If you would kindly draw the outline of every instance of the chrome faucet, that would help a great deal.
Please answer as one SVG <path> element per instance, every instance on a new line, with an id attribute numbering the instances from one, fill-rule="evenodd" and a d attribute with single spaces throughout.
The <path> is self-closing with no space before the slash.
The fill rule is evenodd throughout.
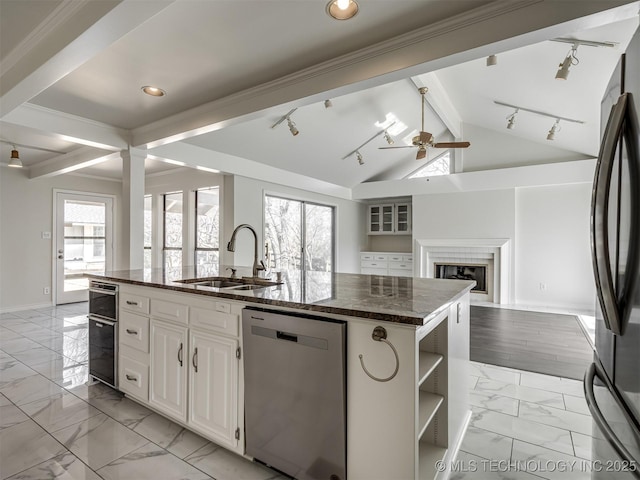
<path id="1" fill-rule="evenodd" d="M 258 271 L 266 271 L 266 266 L 262 260 L 258 261 L 258 237 L 256 232 L 254 228 L 248 224 L 240 224 L 235 228 L 233 232 L 230 240 L 227 245 L 227 250 L 231 252 L 235 252 L 235 244 L 236 236 L 238 231 L 245 228 L 250 230 L 253 234 L 254 238 L 254 255 L 253 270 L 252 274 L 254 278 L 258 278 Z"/>

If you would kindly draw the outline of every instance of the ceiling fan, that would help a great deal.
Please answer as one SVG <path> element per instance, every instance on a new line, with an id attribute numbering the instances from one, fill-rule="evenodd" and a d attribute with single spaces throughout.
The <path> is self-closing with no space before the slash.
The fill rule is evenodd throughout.
<path id="1" fill-rule="evenodd" d="M 379 149 L 413 148 L 418 147 L 416 158 L 418 160 L 422 159 L 426 157 L 427 147 L 438 148 L 466 148 L 470 146 L 470 142 L 434 142 L 434 138 L 431 133 L 424 131 L 424 97 L 429 88 L 420 86 L 419 91 L 421 95 L 422 109 L 422 118 L 421 131 L 412 140 L 412 145 L 401 146 L 379 147 Z"/>

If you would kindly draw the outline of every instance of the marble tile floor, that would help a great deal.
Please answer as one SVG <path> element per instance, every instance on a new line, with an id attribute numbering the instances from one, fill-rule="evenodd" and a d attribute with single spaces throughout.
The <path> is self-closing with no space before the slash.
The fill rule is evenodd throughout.
<path id="1" fill-rule="evenodd" d="M 87 303 L 82 303 L 0 314 L 0 479 L 20 480 L 63 479 L 68 480 L 97 479 L 130 480 L 161 479 L 201 480 L 206 479 L 227 480 L 286 480 L 272 470 L 244 459 L 187 430 L 102 384 L 88 385 L 87 348 Z"/>
<path id="2" fill-rule="evenodd" d="M 591 476 L 590 468 L 592 432 L 592 420 L 582 391 L 582 382 L 574 380 L 533 373 L 509 368 L 471 362 L 470 367 L 469 391 L 472 414 L 470 424 L 457 457 L 452 464 L 451 480 L 538 480 L 542 478 L 552 480 L 589 480 Z"/>
<path id="3" fill-rule="evenodd" d="M 87 307 L 86 303 L 0 314 L 0 479 L 152 479 L 285 480 L 275 472 L 248 461 L 185 429 L 101 384 L 87 385 Z M 455 465 L 460 471 L 452 473 L 451 480 L 515 479 L 520 480 L 590 479 L 589 471 L 580 471 L 591 455 L 591 418 L 578 381 L 472 362 L 470 366 L 469 388 L 472 418 Z M 570 471 L 542 471 L 535 466 L 549 463 L 576 466 Z"/>

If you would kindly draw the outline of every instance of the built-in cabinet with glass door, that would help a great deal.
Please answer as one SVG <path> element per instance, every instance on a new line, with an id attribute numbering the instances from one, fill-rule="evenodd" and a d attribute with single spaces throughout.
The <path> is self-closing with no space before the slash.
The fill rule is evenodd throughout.
<path id="1" fill-rule="evenodd" d="M 368 220 L 367 222 L 369 235 L 376 235 L 411 234 L 411 203 L 390 203 L 388 204 L 377 204 L 368 206 Z"/>

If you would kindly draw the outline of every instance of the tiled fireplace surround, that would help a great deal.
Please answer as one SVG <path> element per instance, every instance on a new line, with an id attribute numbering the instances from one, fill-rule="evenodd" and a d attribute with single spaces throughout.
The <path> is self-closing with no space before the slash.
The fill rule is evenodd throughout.
<path id="1" fill-rule="evenodd" d="M 504 304 L 510 303 L 511 267 L 511 239 L 496 238 L 482 239 L 422 239 L 416 240 L 416 268 L 420 277 L 434 278 L 434 263 L 471 264 L 487 264 L 487 294 L 472 293 L 472 300 Z"/>

